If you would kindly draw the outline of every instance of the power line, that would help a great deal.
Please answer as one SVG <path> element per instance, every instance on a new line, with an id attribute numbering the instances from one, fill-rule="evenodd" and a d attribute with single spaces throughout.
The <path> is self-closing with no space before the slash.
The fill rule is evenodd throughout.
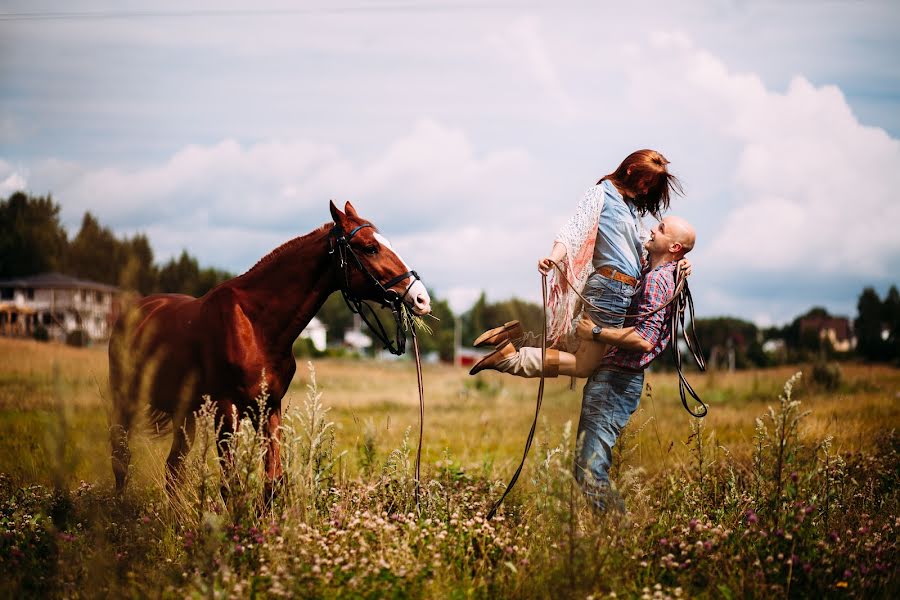
<path id="1" fill-rule="evenodd" d="M 0 22 L 9 21 L 53 21 L 108 20 L 161 19 L 174 18 L 232 18 L 236 17 L 340 14 L 393 11 L 407 11 L 424 12 L 463 8 L 478 8 L 480 5 L 436 4 L 428 6 L 412 3 L 395 3 L 364 6 L 305 8 L 241 9 L 213 9 L 126 11 L 67 11 L 0 13 Z"/>

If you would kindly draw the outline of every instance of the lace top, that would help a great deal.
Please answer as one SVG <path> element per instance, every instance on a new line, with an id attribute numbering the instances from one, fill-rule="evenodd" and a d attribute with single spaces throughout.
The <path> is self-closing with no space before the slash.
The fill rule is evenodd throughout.
<path id="1" fill-rule="evenodd" d="M 597 241 L 600 215 L 604 205 L 604 189 L 602 183 L 588 189 L 579 203 L 574 214 L 558 233 L 555 240 L 565 246 L 566 254 L 562 264 L 563 272 L 562 276 L 555 268 L 551 272 L 549 278 L 547 338 L 548 346 L 560 348 L 572 347 L 573 321 L 581 311 L 580 300 L 576 292 L 582 292 L 586 281 L 594 269 L 593 264 L 594 249 Z M 649 234 L 639 219 L 640 234 L 642 241 L 648 240 Z M 569 287 L 564 277 L 572 282 L 574 289 Z"/>

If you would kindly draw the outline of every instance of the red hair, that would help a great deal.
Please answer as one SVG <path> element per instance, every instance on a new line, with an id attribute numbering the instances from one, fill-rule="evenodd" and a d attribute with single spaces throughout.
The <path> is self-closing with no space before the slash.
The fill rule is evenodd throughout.
<path id="1" fill-rule="evenodd" d="M 598 184 L 607 179 L 613 182 L 616 186 L 638 210 L 641 215 L 649 213 L 659 219 L 661 211 L 669 209 L 671 194 L 682 194 L 682 188 L 678 179 L 667 170 L 668 160 L 659 152 L 647 149 L 642 149 L 634 152 L 625 158 L 615 171 L 603 177 Z M 639 194 L 634 193 L 641 183 L 649 178 L 650 182 L 646 194 Z"/>

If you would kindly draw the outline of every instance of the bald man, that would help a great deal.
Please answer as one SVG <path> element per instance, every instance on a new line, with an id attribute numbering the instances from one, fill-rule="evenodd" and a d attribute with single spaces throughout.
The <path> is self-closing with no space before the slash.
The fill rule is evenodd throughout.
<path id="1" fill-rule="evenodd" d="M 609 476 L 613 447 L 620 433 L 639 404 L 644 378 L 644 370 L 666 347 L 670 341 L 669 324 L 672 306 L 646 316 L 626 319 L 624 328 L 606 328 L 585 316 L 577 325 L 577 336 L 592 346 L 607 344 L 614 347 L 603 357 L 601 366 L 588 380 L 584 388 L 582 407 L 578 430 L 578 446 L 575 463 L 575 476 L 592 505 L 600 511 L 612 506 L 621 510 L 624 506 L 620 496 L 610 487 Z M 696 235 L 692 226 L 681 217 L 667 216 L 654 227 L 646 246 L 650 262 L 642 278 L 642 291 L 636 294 L 628 314 L 643 314 L 656 310 L 671 299 L 675 291 L 676 270 L 679 262 L 694 246 Z"/>

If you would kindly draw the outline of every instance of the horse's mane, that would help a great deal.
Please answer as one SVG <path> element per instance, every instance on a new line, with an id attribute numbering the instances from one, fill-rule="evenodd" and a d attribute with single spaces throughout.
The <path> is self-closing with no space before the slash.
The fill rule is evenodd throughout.
<path id="1" fill-rule="evenodd" d="M 299 246 L 307 242 L 309 238 L 320 234 L 333 227 L 334 223 L 326 223 L 303 236 L 299 236 L 287 241 L 270 252 L 257 261 L 257 263 L 246 272 L 245 275 L 251 274 L 258 269 L 269 264 L 278 257 L 283 254 L 294 250 Z"/>

